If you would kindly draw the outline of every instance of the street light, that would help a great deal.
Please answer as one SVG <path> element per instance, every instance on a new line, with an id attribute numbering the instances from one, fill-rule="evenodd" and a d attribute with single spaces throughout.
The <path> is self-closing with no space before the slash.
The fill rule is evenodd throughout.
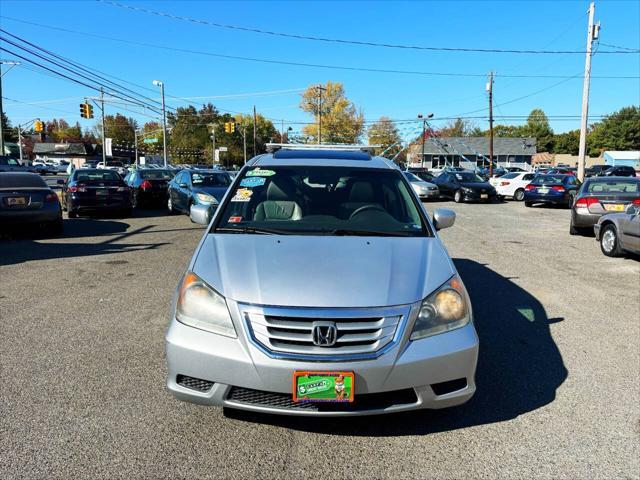
<path id="1" fill-rule="evenodd" d="M 419 113 L 417 116 L 418 119 L 422 119 L 423 121 L 422 140 L 422 149 L 421 164 L 421 168 L 424 168 L 425 146 L 425 139 L 426 131 L 427 119 L 429 119 L 433 117 L 433 113 L 429 113 L 425 119 L 423 115 L 424 114 Z M 407 170 L 408 168 L 408 161 L 407 163 Z"/>
<path id="2" fill-rule="evenodd" d="M 163 151 L 164 167 L 167 168 L 167 139 L 166 116 L 165 104 L 164 85 L 163 81 L 153 80 L 152 84 L 155 86 L 159 86 L 161 90 L 162 103 L 163 125 Z"/>

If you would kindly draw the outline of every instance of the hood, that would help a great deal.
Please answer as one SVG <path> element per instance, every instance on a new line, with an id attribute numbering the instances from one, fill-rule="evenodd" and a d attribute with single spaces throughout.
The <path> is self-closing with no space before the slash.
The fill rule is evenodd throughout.
<path id="1" fill-rule="evenodd" d="M 373 307 L 399 305 L 413 303 L 421 300 L 449 279 L 455 271 L 446 251 L 437 238 L 422 237 L 408 238 L 386 237 L 302 236 L 219 234 L 210 234 L 204 240 L 192 267 L 194 272 L 225 297 L 239 302 L 273 306 L 302 307 Z"/>
<path id="2" fill-rule="evenodd" d="M 417 187 L 428 188 L 436 187 L 436 185 L 432 183 L 424 181 L 414 181 L 416 182 L 411 182 L 412 184 L 413 185 Z"/>
<path id="3" fill-rule="evenodd" d="M 228 188 L 229 187 L 218 187 L 210 186 L 208 187 L 198 187 L 193 189 L 193 194 L 200 193 L 205 193 L 214 196 L 219 203 L 224 196 Z"/>
<path id="4" fill-rule="evenodd" d="M 475 191 L 479 190 L 483 190 L 483 189 L 488 191 L 493 190 L 493 186 L 490 183 L 486 182 L 461 182 L 460 184 L 462 187 L 469 188 Z"/>

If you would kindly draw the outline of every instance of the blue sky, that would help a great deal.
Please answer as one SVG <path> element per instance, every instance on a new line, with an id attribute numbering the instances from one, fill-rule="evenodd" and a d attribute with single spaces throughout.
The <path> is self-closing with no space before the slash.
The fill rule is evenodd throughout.
<path id="1" fill-rule="evenodd" d="M 249 113 L 255 103 L 259 112 L 297 130 L 311 119 L 298 108 L 299 91 L 309 85 L 330 80 L 343 83 L 348 96 L 363 110 L 367 121 L 385 115 L 394 119 L 413 119 L 417 113 L 433 112 L 436 117 L 451 117 L 470 112 L 469 116 L 484 116 L 487 103 L 484 77 L 449 77 L 348 71 L 261 63 L 185 53 L 117 42 L 20 23 L 10 18 L 61 28 L 115 37 L 125 40 L 228 55 L 307 63 L 401 70 L 485 74 L 492 70 L 497 74 L 494 86 L 495 116 L 526 116 L 532 108 L 541 107 L 550 117 L 581 114 L 582 79 L 565 80 L 554 78 L 501 78 L 499 74 L 581 75 L 584 68 L 584 54 L 532 55 L 419 51 L 308 41 L 219 28 L 141 13 L 94 1 L 52 1 L 38 2 L 3 0 L 0 6 L 2 28 L 67 58 L 150 89 L 128 86 L 150 97 L 159 97 L 151 82 L 155 78 L 165 82 L 167 95 L 175 97 L 227 97 L 193 99 L 191 103 L 211 102 L 223 109 Z M 208 21 L 288 33 L 388 43 L 433 46 L 512 49 L 585 50 L 588 1 L 506 2 L 195 2 L 157 1 L 126 4 Z M 26 105 L 5 99 L 3 107 L 14 123 L 31 119 L 61 117 L 89 128 L 96 122 L 79 118 L 78 105 L 84 96 L 95 94 L 89 89 L 18 66 L 3 76 L 3 97 L 22 102 L 48 102 Z M 595 18 L 601 22 L 600 42 L 640 49 L 640 2 L 598 1 Z M 601 116 L 628 105 L 640 105 L 640 79 L 592 79 L 590 113 Z M 640 76 L 640 55 L 594 55 L 592 76 Z M 579 118 L 554 119 L 551 123 L 556 132 L 579 128 Z M 168 104 L 176 107 L 190 102 L 168 97 Z M 475 124 L 486 129 L 485 119 L 475 119 Z M 0 59 L 12 59 L 11 55 L 1 51 Z M 144 122 L 147 117 L 132 115 Z"/>

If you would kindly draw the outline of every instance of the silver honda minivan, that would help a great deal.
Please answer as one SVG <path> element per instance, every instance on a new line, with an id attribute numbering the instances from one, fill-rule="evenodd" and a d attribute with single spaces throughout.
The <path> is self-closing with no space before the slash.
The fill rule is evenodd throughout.
<path id="1" fill-rule="evenodd" d="M 276 151 L 255 157 L 242 169 L 214 214 L 205 206 L 192 206 L 191 219 L 208 226 L 176 291 L 166 341 L 169 390 L 180 400 L 208 405 L 290 415 L 333 416 L 375 414 L 448 407 L 464 403 L 474 394 L 478 344 L 469 295 L 436 231 L 454 225 L 454 211 L 437 209 L 431 219 L 398 167 L 388 159 L 376 157 L 357 146 L 271 146 Z"/>

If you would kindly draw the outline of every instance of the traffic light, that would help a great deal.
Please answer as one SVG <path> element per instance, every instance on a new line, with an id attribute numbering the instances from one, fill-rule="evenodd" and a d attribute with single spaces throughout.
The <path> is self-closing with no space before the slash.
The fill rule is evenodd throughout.
<path id="1" fill-rule="evenodd" d="M 226 133 L 234 133 L 235 131 L 235 122 L 225 122 L 224 124 L 224 128 Z"/>
<path id="2" fill-rule="evenodd" d="M 89 119 L 93 118 L 93 106 L 88 103 L 84 103 L 80 104 L 80 116 L 83 118 Z"/>
<path id="3" fill-rule="evenodd" d="M 34 128 L 35 132 L 40 133 L 42 133 L 44 129 L 43 121 L 37 120 L 34 122 Z"/>

